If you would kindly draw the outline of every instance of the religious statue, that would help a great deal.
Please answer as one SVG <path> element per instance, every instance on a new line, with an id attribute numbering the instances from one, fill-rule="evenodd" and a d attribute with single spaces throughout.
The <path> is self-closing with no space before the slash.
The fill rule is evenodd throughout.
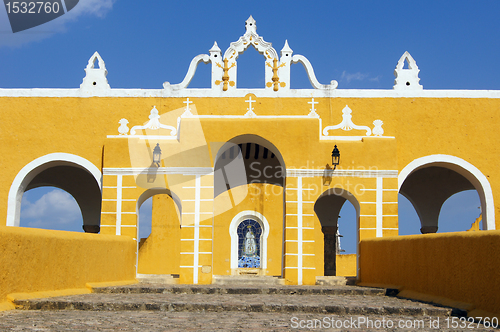
<path id="1" fill-rule="evenodd" d="M 255 236 L 249 226 L 248 228 L 249 228 L 246 234 L 245 240 L 245 244 L 244 249 L 245 256 L 254 256 L 256 252 L 257 244 L 256 246 Z"/>

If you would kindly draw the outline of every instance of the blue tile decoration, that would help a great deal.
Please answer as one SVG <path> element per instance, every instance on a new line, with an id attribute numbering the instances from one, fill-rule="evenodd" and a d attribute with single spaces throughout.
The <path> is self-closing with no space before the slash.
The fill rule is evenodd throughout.
<path id="1" fill-rule="evenodd" d="M 237 229 L 238 239 L 238 268 L 260 268 L 261 244 L 262 227 L 258 222 L 252 219 L 246 219 L 239 224 Z"/>

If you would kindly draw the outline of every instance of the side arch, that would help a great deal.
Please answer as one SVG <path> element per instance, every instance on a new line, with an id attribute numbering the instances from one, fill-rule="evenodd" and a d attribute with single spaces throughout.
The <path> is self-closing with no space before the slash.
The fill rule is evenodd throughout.
<path id="1" fill-rule="evenodd" d="M 19 226 L 20 220 L 21 203 L 24 192 L 29 188 L 30 184 L 35 177 L 43 172 L 55 167 L 62 166 L 66 166 L 75 167 L 83 170 L 90 174 L 95 180 L 100 192 L 102 193 L 102 173 L 95 165 L 86 159 L 76 155 L 65 153 L 53 153 L 38 158 L 32 161 L 23 167 L 16 176 L 9 190 L 8 201 L 6 226 Z M 99 207 L 99 215 L 100 213 L 100 205 Z M 81 205 L 80 202 L 76 201 Z"/>
<path id="2" fill-rule="evenodd" d="M 442 155 L 440 154 L 427 156 L 416 159 L 403 168 L 398 177 L 398 190 L 400 193 L 404 182 L 413 173 L 424 168 L 431 167 L 441 167 L 449 169 L 457 173 L 467 179 L 478 192 L 481 204 L 481 208 L 483 215 L 483 230 L 495 230 L 495 209 L 493 195 L 491 186 L 485 175 L 476 167 L 463 159 L 449 155 Z"/>
<path id="3" fill-rule="evenodd" d="M 269 224 L 266 218 L 260 213 L 255 211 L 247 210 L 239 213 L 233 218 L 230 224 L 229 230 L 231 241 L 230 269 L 238 269 L 238 239 L 237 228 L 240 223 L 244 220 L 248 219 L 252 219 L 258 222 L 261 226 L 263 230 L 262 233 L 262 241 L 261 245 L 262 247 L 261 268 L 266 270 L 267 266 L 267 241 L 269 234 Z"/>
<path id="4" fill-rule="evenodd" d="M 139 210 L 141 206 L 146 200 L 155 195 L 162 194 L 167 194 L 173 199 L 179 210 L 180 215 L 183 215 L 182 214 L 182 208 L 181 199 L 174 193 L 168 189 L 162 188 L 153 188 L 145 191 L 141 194 L 137 200 L 136 209 L 137 214 L 137 218 L 139 218 Z"/>

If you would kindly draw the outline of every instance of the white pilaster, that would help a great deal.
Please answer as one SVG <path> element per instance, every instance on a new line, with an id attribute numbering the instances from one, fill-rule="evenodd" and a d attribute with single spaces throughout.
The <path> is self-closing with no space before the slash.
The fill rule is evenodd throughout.
<path id="1" fill-rule="evenodd" d="M 195 217 L 194 224 L 194 244 L 193 267 L 193 283 L 198 285 L 199 258 L 199 248 L 200 236 L 199 231 L 200 225 L 201 189 L 201 176 L 196 174 L 195 187 L 195 210 L 194 219 Z"/>
<path id="2" fill-rule="evenodd" d="M 122 188 L 123 176 L 121 175 L 117 175 L 117 189 L 116 187 L 117 192 L 116 211 L 116 235 L 121 235 L 121 227 L 122 197 Z"/>
<path id="3" fill-rule="evenodd" d="M 303 227 L 303 209 L 302 202 L 303 204 L 302 192 L 303 194 L 302 187 L 302 177 L 298 177 L 297 180 L 297 227 L 298 257 L 297 261 L 298 275 L 298 285 L 302 285 L 303 283 L 303 242 L 303 235 L 302 231 Z"/>
<path id="4" fill-rule="evenodd" d="M 376 237 L 382 237 L 383 235 L 382 229 L 383 225 L 383 178 L 381 177 L 377 177 L 376 180 Z"/>

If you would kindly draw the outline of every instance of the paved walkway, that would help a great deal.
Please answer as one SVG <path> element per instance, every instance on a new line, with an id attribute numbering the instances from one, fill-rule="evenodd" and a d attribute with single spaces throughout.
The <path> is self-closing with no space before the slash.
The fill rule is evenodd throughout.
<path id="1" fill-rule="evenodd" d="M 287 331 L 291 330 L 364 331 L 368 330 L 395 331 L 469 330 L 489 331 L 476 323 L 465 324 L 457 317 L 450 316 L 453 310 L 423 303 L 381 295 L 386 291 L 357 287 L 263 287 L 163 286 L 156 285 L 138 286 L 97 289 L 98 293 L 46 299 L 40 299 L 17 302 L 26 310 L 16 310 L 0 313 L 0 330 L 23 331 L 212 331 L 220 330 L 233 331 Z"/>

